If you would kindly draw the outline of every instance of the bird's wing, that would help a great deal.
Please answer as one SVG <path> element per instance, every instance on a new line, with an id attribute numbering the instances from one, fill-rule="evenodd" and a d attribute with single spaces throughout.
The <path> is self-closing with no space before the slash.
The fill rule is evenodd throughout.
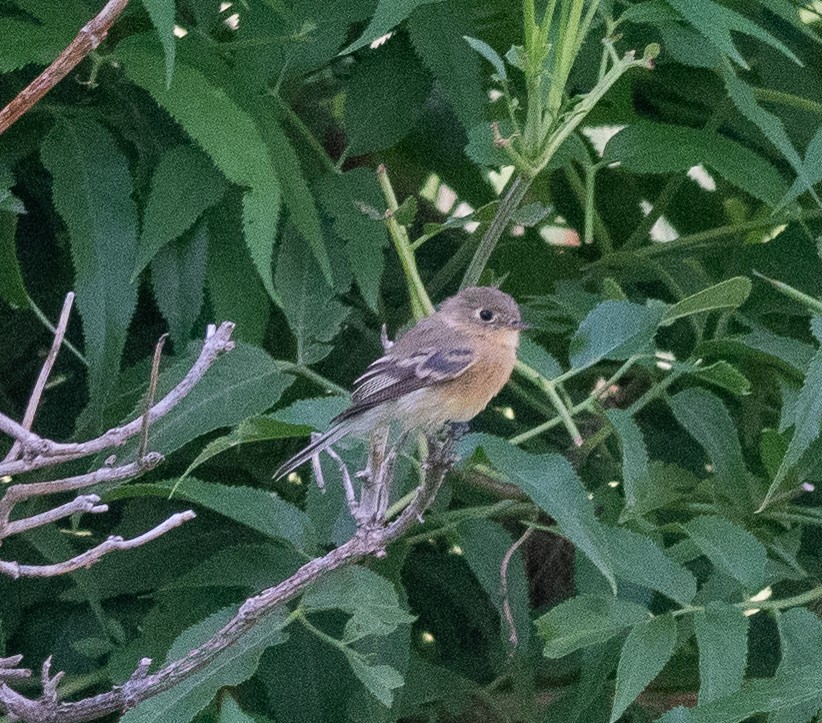
<path id="1" fill-rule="evenodd" d="M 422 349 L 410 356 L 400 357 L 388 354 L 378 359 L 370 365 L 364 374 L 355 381 L 355 389 L 352 396 L 353 405 L 336 419 L 341 421 L 384 402 L 396 399 L 416 390 L 456 378 L 464 373 L 476 363 L 476 356 L 473 350 L 465 345 L 444 350 L 436 348 Z"/>

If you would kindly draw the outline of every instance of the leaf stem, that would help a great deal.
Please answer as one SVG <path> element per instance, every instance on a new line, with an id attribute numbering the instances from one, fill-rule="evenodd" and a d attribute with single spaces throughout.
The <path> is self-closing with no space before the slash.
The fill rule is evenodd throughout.
<path id="1" fill-rule="evenodd" d="M 433 313 L 434 307 L 422 282 L 416 262 L 413 249 L 405 227 L 401 226 L 395 218 L 395 214 L 399 207 L 397 199 L 384 165 L 380 164 L 377 170 L 377 177 L 387 205 L 387 211 L 385 215 L 385 222 L 405 274 L 413 316 L 418 320 Z"/>

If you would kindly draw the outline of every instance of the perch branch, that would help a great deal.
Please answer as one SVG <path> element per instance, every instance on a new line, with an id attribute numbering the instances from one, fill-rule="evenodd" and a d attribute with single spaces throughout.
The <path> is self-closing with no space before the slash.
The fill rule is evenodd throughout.
<path id="1" fill-rule="evenodd" d="M 0 463 L 0 477 L 22 473 L 95 454 L 109 448 L 124 445 L 128 439 L 140 433 L 144 423 L 142 416 L 121 427 L 110 429 L 98 438 L 80 443 L 58 443 L 38 436 L 4 415 L 0 413 L 0 430 L 22 443 L 22 458 L 13 461 Z M 235 324 L 224 321 L 206 340 L 197 360 L 181 382 L 150 409 L 148 416 L 149 424 L 165 415 L 189 393 L 219 356 L 235 346 L 230 338 Z"/>
<path id="2" fill-rule="evenodd" d="M 358 562 L 367 556 L 381 554 L 387 546 L 416 524 L 435 497 L 447 472 L 455 462 L 453 434 L 447 434 L 444 441 L 430 440 L 428 455 L 424 464 L 424 477 L 414 500 L 388 525 L 360 527 L 354 537 L 326 555 L 308 562 L 289 578 L 246 600 L 234 617 L 210 639 L 181 658 L 165 665 L 152 675 L 147 673 L 150 662 L 144 659 L 133 676 L 122 685 L 92 697 L 74 702 L 55 702 L 44 696 L 38 699 L 29 699 L 17 693 L 4 682 L 0 682 L 0 708 L 4 708 L 8 715 L 34 723 L 80 723 L 132 707 L 144 700 L 165 691 L 202 668 L 218 654 L 236 642 L 255 625 L 265 618 L 271 611 L 302 593 L 310 584 L 329 572 Z"/>
<path id="3" fill-rule="evenodd" d="M 128 4 L 128 0 L 109 0 L 95 17 L 82 27 L 74 39 L 43 72 L 27 86 L 4 108 L 0 112 L 0 135 L 4 132 L 29 110 L 90 53 L 102 43 L 115 21 Z"/>

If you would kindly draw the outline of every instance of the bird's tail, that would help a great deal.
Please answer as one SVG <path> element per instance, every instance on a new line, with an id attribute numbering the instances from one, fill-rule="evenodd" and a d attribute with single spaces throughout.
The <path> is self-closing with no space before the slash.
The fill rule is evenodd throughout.
<path id="1" fill-rule="evenodd" d="M 341 439 L 348 432 L 347 425 L 343 423 L 340 423 L 335 425 L 288 460 L 277 469 L 274 475 L 274 479 L 279 479 L 288 474 L 320 452 Z"/>

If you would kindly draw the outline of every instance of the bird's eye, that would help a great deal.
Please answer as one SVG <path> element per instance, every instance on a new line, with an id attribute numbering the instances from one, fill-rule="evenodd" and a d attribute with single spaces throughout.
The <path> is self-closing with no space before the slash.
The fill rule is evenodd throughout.
<path id="1" fill-rule="evenodd" d="M 489 322 L 493 320 L 495 316 L 494 312 L 488 309 L 482 309 L 477 313 L 480 319 L 485 322 Z"/>

